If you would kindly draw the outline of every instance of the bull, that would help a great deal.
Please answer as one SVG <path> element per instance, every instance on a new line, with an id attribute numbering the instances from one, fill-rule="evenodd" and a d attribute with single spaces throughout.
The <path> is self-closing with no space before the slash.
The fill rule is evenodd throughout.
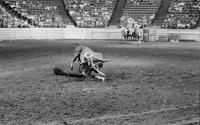
<path id="1" fill-rule="evenodd" d="M 104 63 L 107 62 L 111 61 L 107 59 L 103 59 L 103 57 L 102 53 L 96 52 L 95 52 L 88 47 L 84 46 L 77 46 L 74 51 L 74 56 L 72 60 L 70 66 L 72 71 L 73 69 L 73 65 L 76 60 L 80 61 L 79 62 L 79 71 L 85 76 L 90 75 L 92 71 L 93 71 L 101 75 L 105 76 L 106 75 L 102 72 L 101 71 L 102 68 Z"/>

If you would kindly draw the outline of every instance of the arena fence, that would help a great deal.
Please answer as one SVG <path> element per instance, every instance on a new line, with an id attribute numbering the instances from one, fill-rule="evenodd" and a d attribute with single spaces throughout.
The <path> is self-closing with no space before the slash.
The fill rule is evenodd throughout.
<path id="1" fill-rule="evenodd" d="M 153 41 L 166 41 L 177 40 L 181 41 L 179 40 L 190 41 L 196 41 L 200 42 L 200 30 L 187 30 L 183 29 L 179 30 L 175 29 L 147 29 L 148 31 L 148 37 L 150 42 Z"/>
<path id="2" fill-rule="evenodd" d="M 11 40 L 32 39 L 119 39 L 123 39 L 121 35 L 121 33 L 120 29 L 103 29 L 83 28 L 0 28 L 0 40 Z M 171 39 L 186 40 L 191 40 L 200 42 L 200 30 L 178 30 L 160 29 L 156 29 L 150 28 L 152 29 L 143 29 L 143 41 L 147 42 L 160 41 L 170 41 Z"/>

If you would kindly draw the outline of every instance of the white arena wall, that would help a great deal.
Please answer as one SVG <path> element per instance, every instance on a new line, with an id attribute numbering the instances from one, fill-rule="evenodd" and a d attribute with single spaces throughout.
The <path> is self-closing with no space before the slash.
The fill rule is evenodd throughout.
<path id="1" fill-rule="evenodd" d="M 0 40 L 8 40 L 25 39 L 122 39 L 119 29 L 101 29 L 83 28 L 1 28 L 0 31 Z"/>
<path id="2" fill-rule="evenodd" d="M 121 35 L 120 29 L 115 29 L 107 28 L 102 29 L 90 28 L 0 28 L 0 40 L 15 40 L 34 39 L 83 39 L 123 39 Z M 144 41 L 148 42 L 159 41 L 168 41 L 169 36 L 174 35 L 178 37 L 178 39 L 183 40 L 192 40 L 200 42 L 200 31 L 199 29 L 195 30 L 182 30 L 156 29 L 150 28 L 152 29 L 144 29 L 147 31 L 143 32 Z"/>

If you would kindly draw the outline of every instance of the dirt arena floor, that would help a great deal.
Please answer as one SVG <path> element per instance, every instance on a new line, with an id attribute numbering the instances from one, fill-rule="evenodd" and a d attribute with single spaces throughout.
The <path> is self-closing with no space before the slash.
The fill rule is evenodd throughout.
<path id="1" fill-rule="evenodd" d="M 199 125 L 199 112 L 200 58 L 200 43 L 178 43 L 174 44 L 170 43 L 142 43 L 141 45 L 123 44 L 122 41 L 108 40 L 22 40 L 24 41 L 0 41 L 0 125 L 164 125 L 179 124 L 184 125 L 188 124 L 193 125 Z M 78 74 L 78 63 L 75 63 L 75 69 L 73 72 L 69 70 L 69 65 L 73 55 L 73 49 L 79 44 L 89 46 L 93 51 L 102 52 L 104 57 L 113 60 L 104 64 L 103 71 L 106 75 L 106 80 L 102 82 L 96 79 L 90 78 L 85 78 L 71 77 L 63 75 L 56 75 L 52 72 L 54 67 L 58 67 L 64 70 L 65 73 Z"/>

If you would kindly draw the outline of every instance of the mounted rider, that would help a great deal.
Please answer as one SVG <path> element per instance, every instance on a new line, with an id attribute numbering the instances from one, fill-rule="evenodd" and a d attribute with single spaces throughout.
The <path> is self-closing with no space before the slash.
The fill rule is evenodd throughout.
<path id="1" fill-rule="evenodd" d="M 134 31 L 133 32 L 133 37 L 139 37 L 137 38 L 141 37 L 141 33 L 139 29 L 140 26 L 139 25 L 137 22 L 138 21 L 135 21 L 133 27 Z"/>
<path id="2" fill-rule="evenodd" d="M 122 36 L 126 39 L 124 40 L 128 40 L 129 36 L 131 39 L 137 40 L 140 40 L 141 36 L 141 30 L 140 32 L 139 27 L 140 27 L 137 21 L 131 18 L 132 17 L 126 18 L 125 17 L 120 20 L 124 19 L 123 20 L 123 22 L 121 24 L 121 32 Z"/>

